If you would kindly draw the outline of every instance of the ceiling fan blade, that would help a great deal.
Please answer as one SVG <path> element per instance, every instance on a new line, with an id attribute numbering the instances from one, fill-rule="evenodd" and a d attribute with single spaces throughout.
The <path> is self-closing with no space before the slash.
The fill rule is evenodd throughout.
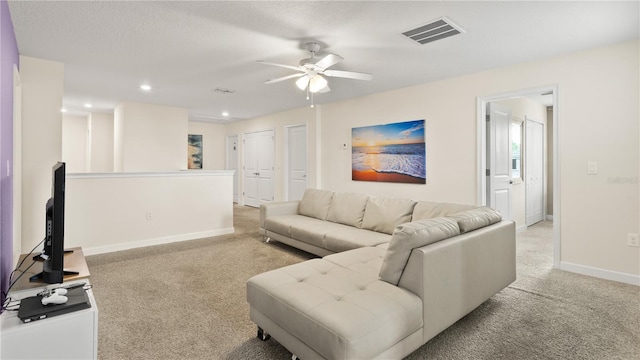
<path id="1" fill-rule="evenodd" d="M 318 91 L 320 93 L 325 93 L 330 92 L 330 88 L 327 84 L 326 86 Z"/>
<path id="2" fill-rule="evenodd" d="M 274 79 L 271 79 L 265 82 L 265 84 L 271 84 L 286 80 L 298 77 L 304 76 L 306 74 L 304 73 L 297 73 L 299 74 L 294 74 L 278 78 Z"/>
<path id="3" fill-rule="evenodd" d="M 326 70 L 321 73 L 323 74 L 330 77 L 336 77 L 352 79 L 361 80 L 367 80 L 367 81 L 372 79 L 372 75 L 367 73 L 361 73 L 348 71 L 332 70 Z"/>
<path id="4" fill-rule="evenodd" d="M 294 66 L 276 63 L 269 62 L 263 61 L 258 61 L 258 63 L 274 66 L 281 67 L 298 71 L 304 71 L 307 69 L 302 68 L 299 66 Z"/>
<path id="5" fill-rule="evenodd" d="M 323 70 L 328 68 L 334 65 L 343 60 L 341 56 L 333 54 L 328 54 L 320 60 L 314 64 L 316 68 L 322 69 Z"/>

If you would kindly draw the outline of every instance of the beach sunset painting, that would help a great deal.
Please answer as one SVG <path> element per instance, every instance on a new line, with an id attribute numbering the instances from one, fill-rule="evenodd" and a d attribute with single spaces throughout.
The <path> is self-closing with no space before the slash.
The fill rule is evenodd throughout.
<path id="1" fill-rule="evenodd" d="M 424 120 L 411 121 L 380 125 L 352 128 L 352 180 L 361 181 L 392 182 L 426 184 L 426 150 Z"/>

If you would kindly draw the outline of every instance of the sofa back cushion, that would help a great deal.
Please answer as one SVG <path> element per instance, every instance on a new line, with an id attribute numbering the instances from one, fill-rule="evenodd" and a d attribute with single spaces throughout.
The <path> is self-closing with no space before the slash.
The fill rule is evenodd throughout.
<path id="1" fill-rule="evenodd" d="M 479 207 L 474 209 L 465 211 L 449 216 L 449 217 L 457 222 L 460 229 L 461 233 L 465 233 L 483 227 L 496 223 L 502 220 L 500 212 L 494 209 L 487 207 Z"/>
<path id="2" fill-rule="evenodd" d="M 298 210 L 298 214 L 316 218 L 322 220 L 326 220 L 329 207 L 334 193 L 331 191 L 316 189 L 307 189 L 299 203 Z"/>
<path id="3" fill-rule="evenodd" d="M 407 223 L 398 226 L 394 231 L 383 261 L 379 275 L 381 280 L 385 281 L 397 286 L 399 282 L 412 250 L 417 248 L 461 234 L 457 221 L 444 217 L 436 218 Z"/>
<path id="4" fill-rule="evenodd" d="M 418 201 L 414 208 L 412 217 L 412 221 L 422 220 L 427 219 L 452 215 L 459 212 L 468 210 L 476 208 L 478 206 L 446 203 L 433 202 L 425 201 Z"/>
<path id="5" fill-rule="evenodd" d="M 350 193 L 334 193 L 334 195 L 328 211 L 327 220 L 334 222 L 352 226 L 357 228 L 361 228 L 368 197 L 366 194 Z"/>
<path id="6" fill-rule="evenodd" d="M 392 234 L 396 226 L 410 221 L 415 203 L 415 201 L 409 199 L 369 197 L 366 206 L 363 221 L 362 228 L 388 234 Z"/>

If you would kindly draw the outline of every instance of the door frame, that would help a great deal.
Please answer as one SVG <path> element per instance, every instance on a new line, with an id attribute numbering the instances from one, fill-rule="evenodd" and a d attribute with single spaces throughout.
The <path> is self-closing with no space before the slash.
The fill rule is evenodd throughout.
<path id="1" fill-rule="evenodd" d="M 298 124 L 293 124 L 284 126 L 285 131 L 284 132 L 285 154 L 284 155 L 284 174 L 283 195 L 285 201 L 289 201 L 289 182 L 290 178 L 289 173 L 289 158 L 290 150 L 289 135 L 289 131 L 293 128 L 303 126 L 305 127 L 305 138 L 306 136 L 305 144 L 307 152 L 307 156 L 305 160 L 306 164 L 307 174 L 308 172 L 308 155 L 309 151 L 308 144 L 308 127 L 306 123 L 300 123 Z M 308 186 L 308 176 L 306 180 Z"/>
<path id="2" fill-rule="evenodd" d="M 561 177 L 558 140 L 559 136 L 559 126 L 558 122 L 559 118 L 559 86 L 556 84 L 539 87 L 513 91 L 487 96 L 481 96 L 477 97 L 476 111 L 477 117 L 477 204 L 482 206 L 487 204 L 486 187 L 486 158 L 487 154 L 486 147 L 486 104 L 490 102 L 522 97 L 533 94 L 539 94 L 552 91 L 553 101 L 553 152 L 552 156 L 553 162 L 553 259 L 553 268 L 560 268 L 561 252 L 561 236 L 560 181 Z"/>
<path id="3" fill-rule="evenodd" d="M 225 150 L 226 154 L 225 159 L 225 169 L 229 170 L 231 162 L 231 155 L 229 151 L 229 146 L 234 137 L 236 141 L 236 162 L 234 170 L 235 170 L 235 180 L 236 194 L 234 194 L 234 202 L 240 204 L 240 186 L 239 182 L 240 156 L 240 136 L 237 134 L 231 134 L 225 136 Z"/>

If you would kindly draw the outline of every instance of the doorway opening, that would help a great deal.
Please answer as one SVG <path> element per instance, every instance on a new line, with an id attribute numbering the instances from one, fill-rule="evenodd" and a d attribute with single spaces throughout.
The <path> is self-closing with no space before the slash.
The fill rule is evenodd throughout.
<path id="1" fill-rule="evenodd" d="M 505 214 L 504 218 L 516 221 L 518 230 L 526 229 L 528 223 L 537 222 L 536 218 L 553 220 L 553 267 L 560 268 L 560 217 L 559 188 L 560 178 L 558 156 L 558 85 L 552 85 L 543 87 L 510 92 L 486 97 L 478 97 L 477 102 L 477 166 L 478 171 L 477 184 L 478 204 L 496 208 Z M 534 115 L 528 115 L 521 105 L 529 102 L 543 104 L 544 114 L 539 111 Z M 546 149 L 546 155 L 539 157 Z"/>

